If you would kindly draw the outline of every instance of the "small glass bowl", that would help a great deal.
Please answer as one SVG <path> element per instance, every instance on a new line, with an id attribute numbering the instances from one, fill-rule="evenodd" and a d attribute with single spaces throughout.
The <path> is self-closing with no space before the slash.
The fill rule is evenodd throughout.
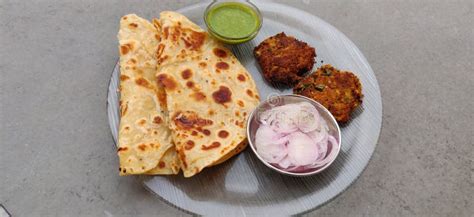
<path id="1" fill-rule="evenodd" d="M 221 0 L 215 0 L 210 4 L 208 5 L 204 13 L 204 20 L 208 30 L 210 34 L 219 40 L 225 43 L 230 44 L 238 44 L 246 42 L 251 40 L 256 37 L 256 36 L 260 30 L 263 22 L 262 16 L 258 8 L 252 3 L 248 0 L 240 0 L 235 1 Z M 251 33 L 245 37 L 233 38 L 225 36 L 222 35 L 218 33 L 213 29 L 208 21 L 208 14 L 213 8 L 218 6 L 221 4 L 225 3 L 229 3 L 230 2 L 240 3 L 242 4 L 249 7 L 254 11 L 257 16 L 259 20 L 259 24 L 257 28 Z"/>
<path id="2" fill-rule="evenodd" d="M 288 95 L 281 95 L 269 97 L 268 99 L 260 103 L 254 111 L 250 115 L 248 119 L 247 126 L 247 137 L 249 141 L 249 145 L 254 153 L 262 163 L 263 163 L 268 167 L 282 174 L 300 177 L 313 175 L 321 172 L 330 166 L 334 161 L 337 157 L 340 151 L 341 145 L 341 133 L 340 129 L 336 120 L 330 112 L 323 106 L 319 103 L 312 99 L 298 95 L 290 94 Z M 274 166 L 267 162 L 260 156 L 256 150 L 255 145 L 255 136 L 256 132 L 260 125 L 259 118 L 259 113 L 266 111 L 274 107 L 288 104 L 297 103 L 301 102 L 308 102 L 312 104 L 317 109 L 320 114 L 326 121 L 328 125 L 329 130 L 329 134 L 335 137 L 337 141 L 336 147 L 331 148 L 335 148 L 336 154 L 331 161 L 324 165 L 325 166 L 315 168 L 300 172 L 292 172 L 284 170 Z"/>

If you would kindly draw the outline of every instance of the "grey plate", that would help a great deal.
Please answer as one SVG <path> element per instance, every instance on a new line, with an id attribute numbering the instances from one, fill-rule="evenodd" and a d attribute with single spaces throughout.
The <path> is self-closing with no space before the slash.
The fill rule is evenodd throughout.
<path id="1" fill-rule="evenodd" d="M 343 140 L 340 154 L 334 163 L 326 171 L 314 176 L 302 178 L 284 176 L 266 167 L 248 149 L 243 153 L 221 165 L 206 169 L 201 173 L 191 178 L 186 179 L 181 176 L 142 176 L 138 178 L 146 188 L 165 201 L 184 211 L 197 214 L 219 216 L 253 215 L 264 216 L 276 216 L 300 214 L 312 210 L 334 198 L 354 182 L 366 167 L 375 149 L 381 128 L 382 114 L 382 105 L 380 92 L 376 78 L 366 59 L 355 45 L 342 33 L 326 22 L 306 12 L 280 4 L 261 2 L 256 4 L 261 11 L 264 18 L 262 30 L 255 39 L 247 43 L 232 48 L 233 52 L 254 77 L 263 100 L 271 94 L 291 93 L 291 90 L 278 90 L 271 87 L 263 80 L 252 53 L 253 48 L 264 39 L 282 31 L 308 43 L 317 49 L 317 66 L 321 66 L 321 60 L 338 68 L 353 71 L 361 80 L 365 97 L 362 106 L 355 113 L 351 122 L 341 127 Z M 118 86 L 119 68 L 117 64 L 113 72 L 109 88 L 107 112 L 113 136 L 116 142 L 119 119 L 118 110 Z M 207 2 L 178 10 L 200 26 L 205 27 L 202 17 Z"/>

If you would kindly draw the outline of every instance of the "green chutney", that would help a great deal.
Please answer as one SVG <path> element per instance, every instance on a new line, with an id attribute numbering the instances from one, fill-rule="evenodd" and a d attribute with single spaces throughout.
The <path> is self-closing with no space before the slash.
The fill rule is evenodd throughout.
<path id="1" fill-rule="evenodd" d="M 222 37 L 230 39 L 241 39 L 252 36 L 255 32 L 259 30 L 260 24 L 260 18 L 256 11 L 250 7 L 242 3 L 234 2 L 225 2 L 216 5 L 210 9 L 206 16 L 206 19 L 211 30 L 212 31 Z"/>

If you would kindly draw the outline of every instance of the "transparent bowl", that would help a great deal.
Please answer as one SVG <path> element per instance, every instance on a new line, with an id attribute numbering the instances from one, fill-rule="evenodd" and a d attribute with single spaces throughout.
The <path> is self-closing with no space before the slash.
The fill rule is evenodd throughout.
<path id="1" fill-rule="evenodd" d="M 221 0 L 215 0 L 210 4 L 208 5 L 204 13 L 204 21 L 207 27 L 209 33 L 216 38 L 221 41 L 228 44 L 238 44 L 246 42 L 251 40 L 256 37 L 261 28 L 262 24 L 263 21 L 262 16 L 258 8 L 252 3 L 248 0 L 233 1 Z M 250 8 L 252 10 L 253 10 L 259 20 L 259 24 L 255 30 L 249 34 L 243 37 L 234 38 L 232 37 L 225 36 L 221 34 L 220 34 L 213 29 L 209 22 L 208 17 L 209 12 L 216 7 L 226 3 L 239 3 Z"/>
<path id="2" fill-rule="evenodd" d="M 330 112 L 323 106 L 319 103 L 309 98 L 303 96 L 291 94 L 289 95 L 281 95 L 269 97 L 268 99 L 260 103 L 257 107 L 251 114 L 248 119 L 247 126 L 247 136 L 249 141 L 249 145 L 254 153 L 262 163 L 263 163 L 268 167 L 282 174 L 293 176 L 308 176 L 313 175 L 319 173 L 323 171 L 331 165 L 337 157 L 340 151 L 341 147 L 341 132 L 336 120 Z M 259 113 L 264 112 L 274 107 L 288 104 L 297 103 L 301 102 L 308 102 L 312 104 L 317 109 L 320 114 L 326 121 L 328 125 L 329 129 L 329 134 L 335 137 L 337 141 L 336 147 L 332 147 L 336 153 L 333 158 L 326 164 L 320 167 L 315 168 L 306 170 L 301 172 L 294 172 L 286 171 L 282 169 L 278 168 L 267 162 L 257 153 L 255 145 L 255 136 L 256 132 L 260 125 L 259 119 Z"/>

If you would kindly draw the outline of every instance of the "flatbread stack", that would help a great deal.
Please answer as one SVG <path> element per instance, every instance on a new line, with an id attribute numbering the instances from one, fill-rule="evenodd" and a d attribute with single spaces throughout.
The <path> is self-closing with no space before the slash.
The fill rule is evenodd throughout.
<path id="1" fill-rule="evenodd" d="M 246 147 L 246 121 L 248 116 L 257 105 L 259 101 L 258 91 L 251 76 L 230 51 L 205 31 L 182 15 L 174 12 L 167 11 L 160 14 L 160 19 L 153 20 L 153 24 L 134 15 L 127 15 L 122 18 L 119 35 L 121 73 L 130 79 L 121 79 L 121 118 L 119 139 L 120 175 L 137 174 L 176 174 L 181 169 L 185 177 L 191 177 L 207 167 L 221 163 L 238 153 Z M 153 122 L 155 117 L 159 117 L 159 121 Z M 142 78 L 148 82 L 136 81 Z"/>
<path id="2" fill-rule="evenodd" d="M 168 126 L 165 93 L 163 88 L 157 85 L 155 76 L 157 64 L 156 52 L 160 36 L 160 32 L 149 22 L 133 14 L 122 17 L 120 24 L 120 30 L 118 34 L 120 55 L 120 91 L 121 95 L 120 104 L 120 113 L 121 119 L 119 128 L 118 151 L 120 162 L 120 175 L 141 174 L 145 173 L 152 174 L 177 174 L 179 170 L 179 163 L 171 137 L 171 133 Z"/>

